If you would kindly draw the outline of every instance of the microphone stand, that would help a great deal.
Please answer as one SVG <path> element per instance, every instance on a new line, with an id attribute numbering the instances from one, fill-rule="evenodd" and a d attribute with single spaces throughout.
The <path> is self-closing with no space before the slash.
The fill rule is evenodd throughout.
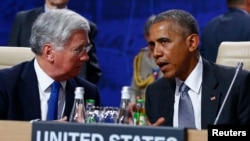
<path id="1" fill-rule="evenodd" d="M 214 122 L 214 125 L 216 125 L 223 109 L 226 102 L 229 94 L 234 83 L 237 76 L 239 72 L 242 68 L 243 67 L 243 63 L 241 62 L 240 61 L 236 67 L 236 71 L 232 81 L 225 97 L 219 111 L 217 116 Z"/>

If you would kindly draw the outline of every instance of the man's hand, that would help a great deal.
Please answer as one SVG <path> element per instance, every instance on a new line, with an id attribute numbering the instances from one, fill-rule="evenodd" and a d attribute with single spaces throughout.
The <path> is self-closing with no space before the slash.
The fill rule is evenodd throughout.
<path id="1" fill-rule="evenodd" d="M 65 116 L 62 118 L 55 121 L 62 122 L 67 122 L 67 116 Z"/>
<path id="2" fill-rule="evenodd" d="M 158 126 L 162 125 L 165 121 L 165 118 L 164 117 L 160 117 L 156 122 L 152 124 L 152 122 L 151 124 L 147 118 L 147 125 L 150 126 Z M 130 106 L 133 112 L 136 112 L 136 104 L 134 103 L 132 103 L 128 106 Z"/>
<path id="3" fill-rule="evenodd" d="M 156 122 L 152 124 L 152 123 L 149 122 L 149 120 L 147 120 L 147 125 L 152 126 L 158 126 L 162 125 L 165 121 L 165 118 L 161 117 L 156 121 Z"/>

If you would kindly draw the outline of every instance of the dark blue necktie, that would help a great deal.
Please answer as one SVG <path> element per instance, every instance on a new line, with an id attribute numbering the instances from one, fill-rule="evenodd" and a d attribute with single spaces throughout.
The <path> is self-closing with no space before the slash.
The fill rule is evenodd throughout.
<path id="1" fill-rule="evenodd" d="M 48 101 L 48 109 L 47 120 L 55 120 L 57 119 L 58 111 L 58 98 L 60 87 L 60 82 L 54 81 L 51 86 L 51 93 L 50 97 Z"/>
<path id="2" fill-rule="evenodd" d="M 179 109 L 179 120 L 178 118 L 179 123 L 179 127 L 184 128 L 195 128 L 195 123 L 194 112 L 191 100 L 189 96 L 188 91 L 190 88 L 183 83 L 182 83 L 180 87 L 180 92 Z"/>

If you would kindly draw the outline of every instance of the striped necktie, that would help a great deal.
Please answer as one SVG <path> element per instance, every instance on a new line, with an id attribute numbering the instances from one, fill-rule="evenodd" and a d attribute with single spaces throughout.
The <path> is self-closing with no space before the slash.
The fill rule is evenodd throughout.
<path id="1" fill-rule="evenodd" d="M 179 123 L 179 127 L 184 128 L 195 128 L 195 123 L 194 112 L 191 100 L 189 96 L 188 92 L 190 88 L 183 83 L 182 83 L 179 90 L 180 92 L 179 109 L 179 114 L 178 118 Z"/>

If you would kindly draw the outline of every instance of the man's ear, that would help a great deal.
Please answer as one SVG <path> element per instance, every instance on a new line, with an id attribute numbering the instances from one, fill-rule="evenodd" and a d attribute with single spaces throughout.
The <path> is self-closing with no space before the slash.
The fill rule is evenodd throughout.
<path id="1" fill-rule="evenodd" d="M 245 5 L 246 8 L 245 9 L 249 14 L 250 12 L 250 0 L 246 0 L 246 5 L 245 3 L 246 7 Z"/>
<path id="2" fill-rule="evenodd" d="M 52 61 L 54 61 L 54 57 L 52 45 L 50 44 L 44 44 L 43 48 L 43 52 L 44 56 L 48 59 L 47 60 L 51 62 Z"/>
<path id="3" fill-rule="evenodd" d="M 189 48 L 189 51 L 192 52 L 198 49 L 199 43 L 199 35 L 195 34 L 192 34 L 188 36 L 186 41 Z"/>

